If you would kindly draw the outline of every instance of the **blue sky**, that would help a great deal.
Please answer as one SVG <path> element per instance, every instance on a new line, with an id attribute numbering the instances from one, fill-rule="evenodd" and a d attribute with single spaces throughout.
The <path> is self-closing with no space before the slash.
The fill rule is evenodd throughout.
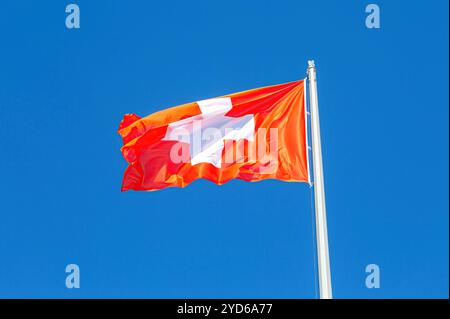
<path id="1" fill-rule="evenodd" d="M 310 188 L 307 184 L 266 181 L 254 184 L 236 180 L 220 187 L 201 179 L 184 189 L 171 189 L 155 192 L 119 192 L 126 163 L 120 152 L 121 141 L 116 131 L 125 112 L 143 116 L 163 108 L 261 86 L 304 78 L 308 59 L 314 58 L 317 64 L 331 263 L 334 294 L 336 298 L 389 298 L 448 297 L 449 266 L 448 133 L 448 1 L 434 1 L 418 4 L 401 1 L 375 1 L 381 7 L 381 30 L 365 28 L 365 1 L 157 1 L 75 1 L 81 8 L 81 29 L 65 29 L 65 1 L 2 1 L 0 8 L 0 175 L 0 297 L 123 297 L 208 298 L 219 297 L 258 298 L 316 298 Z M 377 263 L 381 270 L 381 289 L 365 288 L 366 264 Z M 81 289 L 65 288 L 66 264 L 77 263 L 81 271 Z"/>

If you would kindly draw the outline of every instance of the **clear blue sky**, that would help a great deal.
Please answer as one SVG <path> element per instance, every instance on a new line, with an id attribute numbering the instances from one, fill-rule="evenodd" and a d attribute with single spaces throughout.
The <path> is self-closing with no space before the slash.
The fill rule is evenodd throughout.
<path id="1" fill-rule="evenodd" d="M 381 30 L 370 30 L 365 27 L 365 1 L 156 1 L 75 1 L 81 8 L 81 30 L 65 29 L 65 1 L 10 1 L 0 3 L 0 201 L 0 297 L 197 297 L 312 298 L 316 297 L 310 189 L 306 184 L 269 181 L 254 183 L 235 181 L 220 187 L 206 181 L 198 181 L 184 189 L 171 189 L 155 192 L 119 192 L 126 163 L 120 152 L 121 141 L 116 129 L 125 112 L 143 116 L 167 107 L 247 89 L 304 78 L 308 59 L 314 58 L 318 67 L 319 90 L 332 274 L 335 298 L 448 297 L 449 266 L 448 73 L 448 2 L 375 1 L 381 8 Z M 375 263 L 381 267 L 381 288 L 373 291 L 365 288 L 365 265 Z M 65 288 L 65 267 L 72 262 L 81 267 L 81 289 Z"/>

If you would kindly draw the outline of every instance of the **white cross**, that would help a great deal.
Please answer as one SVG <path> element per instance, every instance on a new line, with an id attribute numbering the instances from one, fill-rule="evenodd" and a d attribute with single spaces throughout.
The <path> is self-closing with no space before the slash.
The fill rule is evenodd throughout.
<path id="1" fill-rule="evenodd" d="M 238 118 L 225 116 L 226 113 L 232 109 L 232 105 L 231 98 L 217 98 L 197 102 L 202 113 L 176 122 L 170 123 L 165 136 L 162 140 L 183 142 L 189 144 L 192 165 L 203 163 L 209 163 L 219 168 L 221 167 L 222 157 L 222 152 L 224 148 L 224 140 L 240 140 L 245 139 L 249 141 L 254 141 L 255 127 L 253 115 L 246 115 Z"/>

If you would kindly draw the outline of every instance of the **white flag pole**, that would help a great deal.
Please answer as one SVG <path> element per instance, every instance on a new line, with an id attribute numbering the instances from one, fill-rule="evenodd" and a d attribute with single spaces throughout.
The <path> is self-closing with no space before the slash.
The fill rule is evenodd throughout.
<path id="1" fill-rule="evenodd" d="M 313 170 L 314 181 L 313 181 L 315 200 L 316 219 L 317 253 L 318 259 L 319 279 L 320 299 L 332 299 L 332 292 L 328 245 L 328 243 L 325 197 L 321 145 L 317 89 L 316 70 L 314 60 L 308 62 L 308 67 L 307 71 L 309 83 L 309 96 L 311 119 Z"/>

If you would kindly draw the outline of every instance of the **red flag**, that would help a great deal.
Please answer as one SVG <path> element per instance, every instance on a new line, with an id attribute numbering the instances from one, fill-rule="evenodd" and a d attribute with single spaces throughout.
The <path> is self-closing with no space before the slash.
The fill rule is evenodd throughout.
<path id="1" fill-rule="evenodd" d="M 119 127 L 119 133 L 123 139 L 122 154 L 129 164 L 123 179 L 122 190 L 155 190 L 173 186 L 184 187 L 196 179 L 203 178 L 220 185 L 236 178 L 247 181 L 258 181 L 266 179 L 276 179 L 292 182 L 309 182 L 305 101 L 305 81 L 301 80 L 227 95 L 217 98 L 190 103 L 167 109 L 142 118 L 132 114 L 125 115 Z"/>

